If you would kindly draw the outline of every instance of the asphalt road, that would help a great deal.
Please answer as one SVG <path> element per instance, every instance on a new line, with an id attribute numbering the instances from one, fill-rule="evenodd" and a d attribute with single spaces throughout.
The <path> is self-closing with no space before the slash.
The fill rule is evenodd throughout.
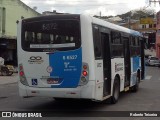
<path id="1" fill-rule="evenodd" d="M 128 93 L 122 93 L 119 100 L 117 104 L 113 105 L 112 105 L 108 103 L 101 103 L 84 100 L 77 100 L 62 102 L 58 102 L 53 99 L 54 98 L 38 97 L 26 98 L 22 98 L 18 96 L 18 88 L 17 83 L 13 82 L 15 83 L 0 84 L 0 111 L 60 111 L 65 112 L 70 110 L 71 111 L 83 111 L 81 112 L 90 111 L 147 111 L 160 111 L 160 68 L 154 67 L 146 67 L 146 80 L 145 80 L 140 83 L 140 87 L 138 92 L 136 93 L 126 92 Z M 151 118 L 147 118 L 137 117 L 135 118 L 119 118 L 119 120 L 128 120 L 132 119 L 137 120 L 151 120 Z M 98 118 L 96 117 L 91 118 L 91 115 L 94 114 L 94 117 L 96 113 L 95 114 L 90 112 L 89 118 L 86 119 L 98 119 L 113 120 L 117 120 L 117 118 L 103 118 L 105 117 Z M 61 119 L 71 119 L 68 117 L 61 117 Z M 152 118 L 152 120 L 160 120 L 160 116 L 159 118 Z M 83 119 L 85 118 L 79 117 L 73 118 L 75 119 Z"/>

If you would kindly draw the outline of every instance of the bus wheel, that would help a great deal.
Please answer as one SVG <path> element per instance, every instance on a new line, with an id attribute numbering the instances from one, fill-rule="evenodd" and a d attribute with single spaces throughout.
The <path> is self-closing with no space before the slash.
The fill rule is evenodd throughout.
<path id="1" fill-rule="evenodd" d="M 114 104 L 118 102 L 120 91 L 120 82 L 118 78 L 119 77 L 115 77 L 113 88 L 113 92 L 111 97 L 110 100 L 111 98 L 111 103 Z"/>
<path id="2" fill-rule="evenodd" d="M 137 74 L 136 81 L 136 83 L 131 89 L 132 92 L 137 92 L 139 88 L 140 76 L 141 75 Z"/>

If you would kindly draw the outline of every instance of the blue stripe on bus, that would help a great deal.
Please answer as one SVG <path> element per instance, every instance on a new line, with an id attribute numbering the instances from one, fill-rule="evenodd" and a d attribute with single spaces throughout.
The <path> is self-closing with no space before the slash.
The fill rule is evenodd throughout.
<path id="1" fill-rule="evenodd" d="M 133 72 L 136 72 L 140 67 L 140 57 L 137 56 L 132 58 L 133 60 Z"/>
<path id="2" fill-rule="evenodd" d="M 51 73 L 50 72 L 50 77 L 53 78 L 59 78 L 59 84 L 51 85 L 52 88 L 75 88 L 77 87 L 81 76 L 82 62 L 82 48 L 80 48 L 76 50 L 66 51 L 58 51 L 53 54 L 50 54 L 49 57 L 49 63 L 50 65 L 53 69 Z"/>
<path id="3" fill-rule="evenodd" d="M 136 73 L 137 71 L 140 67 L 140 60 L 141 58 L 137 56 L 136 57 L 132 57 L 133 63 L 132 62 L 133 72 L 134 74 L 131 75 L 131 80 L 132 86 L 136 84 L 137 74 Z"/>

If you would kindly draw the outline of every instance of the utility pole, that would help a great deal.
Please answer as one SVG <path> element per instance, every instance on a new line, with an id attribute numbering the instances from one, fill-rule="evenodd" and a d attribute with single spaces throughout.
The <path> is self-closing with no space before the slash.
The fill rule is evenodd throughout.
<path id="1" fill-rule="evenodd" d="M 101 17 L 101 10 L 100 12 L 100 19 Z"/>
<path id="2" fill-rule="evenodd" d="M 128 18 L 128 27 L 130 30 L 131 26 L 131 20 L 132 12 L 130 10 Z"/>

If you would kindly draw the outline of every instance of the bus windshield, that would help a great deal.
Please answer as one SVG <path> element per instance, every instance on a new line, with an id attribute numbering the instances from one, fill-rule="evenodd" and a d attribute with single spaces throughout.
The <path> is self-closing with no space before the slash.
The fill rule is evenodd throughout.
<path id="1" fill-rule="evenodd" d="M 24 20 L 23 22 L 22 20 L 22 49 L 26 51 L 37 52 L 41 52 L 49 50 L 47 49 L 65 50 L 71 50 L 79 48 L 81 43 L 80 42 L 80 24 L 78 20 L 59 20 L 41 21 L 36 21 L 32 22 L 30 21 L 28 22 Z"/>

